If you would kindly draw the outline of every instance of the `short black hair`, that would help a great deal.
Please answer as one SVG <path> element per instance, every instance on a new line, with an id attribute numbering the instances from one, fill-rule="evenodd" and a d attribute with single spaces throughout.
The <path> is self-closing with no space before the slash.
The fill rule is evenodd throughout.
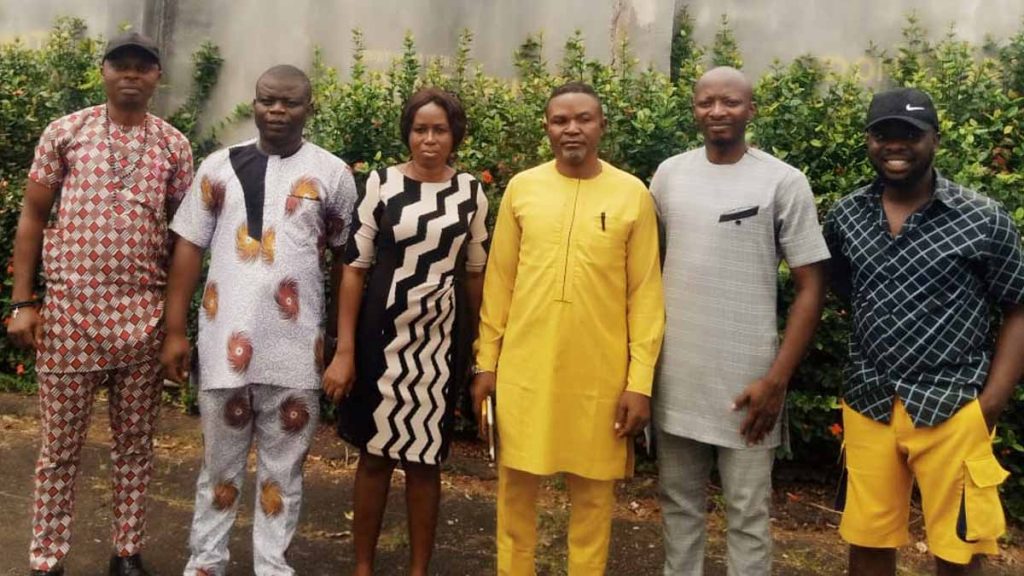
<path id="1" fill-rule="evenodd" d="M 604 113 L 602 100 L 594 88 L 590 85 L 584 82 L 578 81 L 570 81 L 554 88 L 545 104 L 545 114 L 546 116 L 550 102 L 561 95 L 574 93 L 585 94 L 593 98 L 598 104 L 602 117 Z"/>
<path id="2" fill-rule="evenodd" d="M 272 77 L 278 79 L 291 80 L 295 80 L 301 83 L 303 87 L 307 102 L 312 101 L 312 88 L 310 80 L 307 74 L 300 69 L 294 66 L 286 64 L 282 64 L 273 66 L 262 73 L 257 81 L 257 87 L 262 80 L 267 77 Z"/>
<path id="3" fill-rule="evenodd" d="M 467 116 L 461 103 L 455 95 L 436 87 L 427 87 L 419 90 L 410 96 L 404 105 L 400 119 L 400 130 L 403 143 L 408 149 L 414 118 L 419 109 L 428 104 L 435 104 L 444 110 L 452 135 L 452 153 L 456 151 L 465 137 L 467 126 Z"/>

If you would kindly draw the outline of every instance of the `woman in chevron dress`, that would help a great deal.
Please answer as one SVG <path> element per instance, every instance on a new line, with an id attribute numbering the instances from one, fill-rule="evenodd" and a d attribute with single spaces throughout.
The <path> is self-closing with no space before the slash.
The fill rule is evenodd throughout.
<path id="1" fill-rule="evenodd" d="M 478 181 L 468 174 L 456 172 L 449 163 L 465 133 L 466 116 L 456 97 L 437 89 L 424 89 L 410 97 L 401 116 L 401 134 L 411 154 L 411 161 L 372 173 L 358 202 L 341 282 L 338 348 L 324 378 L 325 392 L 340 405 L 338 420 L 340 436 L 361 449 L 354 490 L 354 539 L 357 575 L 370 575 L 393 468 L 400 462 L 405 472 L 411 551 L 410 574 L 426 574 L 433 546 L 440 493 L 440 463 L 447 454 L 456 386 L 468 370 L 463 342 L 468 347 L 471 331 L 475 326 L 480 304 L 485 253 L 487 199 Z"/>

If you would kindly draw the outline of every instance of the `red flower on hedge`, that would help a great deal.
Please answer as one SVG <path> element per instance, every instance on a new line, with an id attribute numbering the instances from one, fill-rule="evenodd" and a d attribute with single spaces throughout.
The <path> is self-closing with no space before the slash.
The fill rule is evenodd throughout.
<path id="1" fill-rule="evenodd" d="M 25 368 L 23 364 L 19 363 L 16 367 L 16 374 L 20 376 L 24 374 L 25 372 Z"/>
<path id="2" fill-rule="evenodd" d="M 842 435 L 843 431 L 842 427 L 839 423 L 835 423 L 829 427 L 829 431 L 834 437 L 838 437 Z"/>
<path id="3" fill-rule="evenodd" d="M 484 170 L 481 174 L 481 181 L 488 185 L 494 183 L 494 178 L 489 170 Z"/>

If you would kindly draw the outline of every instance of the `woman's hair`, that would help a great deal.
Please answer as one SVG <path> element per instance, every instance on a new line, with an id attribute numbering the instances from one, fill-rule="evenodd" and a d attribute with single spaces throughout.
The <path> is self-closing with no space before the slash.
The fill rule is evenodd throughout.
<path id="1" fill-rule="evenodd" d="M 424 106 L 432 103 L 437 105 L 444 110 L 452 135 L 452 154 L 456 151 L 464 138 L 467 125 L 467 117 L 460 101 L 455 96 L 448 92 L 434 87 L 429 87 L 418 90 L 405 103 L 400 120 L 400 130 L 403 143 L 408 148 L 410 135 L 414 119 L 418 110 Z"/>

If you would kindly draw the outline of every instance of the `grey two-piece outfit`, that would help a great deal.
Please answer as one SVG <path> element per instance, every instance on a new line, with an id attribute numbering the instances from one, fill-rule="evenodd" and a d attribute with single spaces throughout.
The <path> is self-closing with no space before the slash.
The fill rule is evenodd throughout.
<path id="1" fill-rule="evenodd" d="M 706 526 L 706 487 L 713 464 L 717 464 L 726 502 L 729 575 L 770 574 L 771 540 L 769 529 L 770 477 L 775 448 L 782 442 L 782 422 L 759 445 L 747 446 L 739 431 L 746 411 L 732 411 L 733 400 L 751 383 L 766 375 L 778 352 L 777 303 L 777 274 L 781 259 L 793 268 L 828 259 L 829 254 L 820 230 L 811 189 L 803 173 L 764 152 L 752 148 L 735 164 L 712 164 L 703 147 L 665 160 L 658 169 L 651 186 L 665 237 L 664 277 L 667 328 L 653 395 L 653 418 L 657 435 L 666 549 L 665 575 L 702 575 Z"/>
<path id="2" fill-rule="evenodd" d="M 324 279 L 320 260 L 324 247 L 342 248 L 356 196 L 353 179 L 344 162 L 308 141 L 288 157 L 263 154 L 253 141 L 214 153 L 202 163 L 190 192 L 173 221 L 172 229 L 188 242 L 210 250 L 210 269 L 202 300 L 199 329 L 199 398 L 204 438 L 204 462 L 198 480 L 186 575 L 222 576 L 228 563 L 228 537 L 234 521 L 250 446 L 257 444 L 257 495 L 253 529 L 254 573 L 260 576 L 286 576 L 295 574 L 283 558 L 297 526 L 302 494 L 302 466 L 317 424 L 324 355 Z"/>

